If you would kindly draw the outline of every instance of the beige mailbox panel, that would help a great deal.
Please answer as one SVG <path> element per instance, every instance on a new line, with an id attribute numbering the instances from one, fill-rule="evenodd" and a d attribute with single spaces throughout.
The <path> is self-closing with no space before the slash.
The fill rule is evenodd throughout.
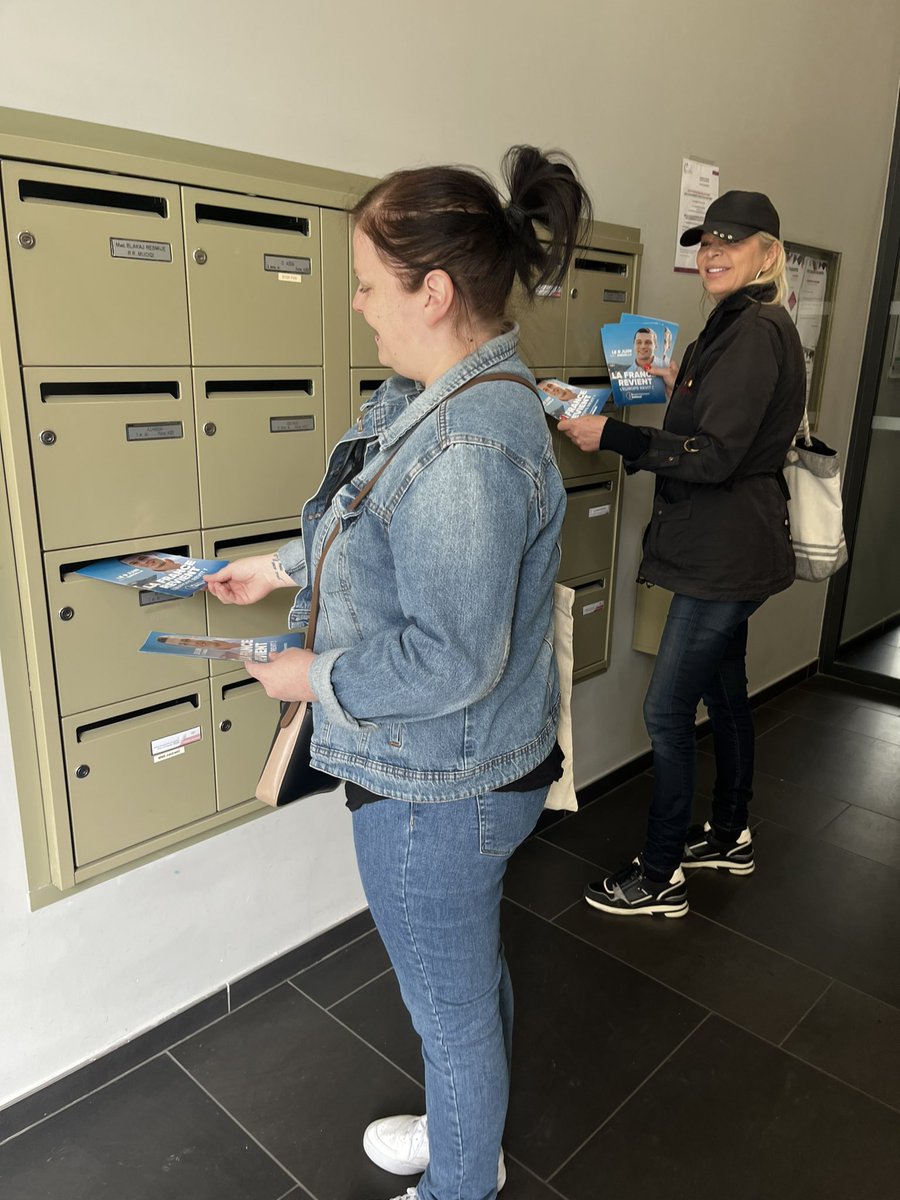
<path id="1" fill-rule="evenodd" d="M 208 680 L 194 687 L 169 690 L 67 718 L 62 722 L 65 763 L 69 794 L 76 865 L 83 866 L 215 813 L 216 809 Z"/>
<path id="2" fill-rule="evenodd" d="M 179 188 L 173 185 L 119 176 L 6 161 L 2 166 L 3 189 L 22 361 L 26 365 L 184 365 L 190 360 Z"/>
<path id="3" fill-rule="evenodd" d="M 370 399 L 381 383 L 392 376 L 393 372 L 383 367 L 369 369 L 354 369 L 350 371 L 351 383 L 351 409 L 354 420 L 363 405 Z"/>
<path id="4" fill-rule="evenodd" d="M 261 684 L 242 670 L 218 677 L 212 681 L 215 769 L 218 810 L 222 811 L 254 798 L 256 786 L 272 740 L 280 711 L 279 702 L 268 697 Z"/>
<path id="5" fill-rule="evenodd" d="M 187 188 L 183 189 L 184 220 L 193 361 L 195 365 L 291 365 L 300 361 L 321 365 L 323 351 L 320 219 L 318 208 L 288 202 Z"/>
<path id="6" fill-rule="evenodd" d="M 524 297 L 518 286 L 514 291 L 511 312 L 520 327 L 520 355 L 528 366 L 563 361 L 565 353 L 567 295 L 565 287 L 553 288 L 548 285 L 530 304 Z"/>
<path id="7" fill-rule="evenodd" d="M 599 365 L 605 361 L 600 338 L 600 327 L 607 323 L 616 323 L 624 313 L 630 311 L 634 292 L 635 261 L 632 256 L 592 249 L 578 250 L 569 271 L 569 291 L 564 361 L 568 368 Z"/>
<path id="8" fill-rule="evenodd" d="M 198 533 L 163 543 L 130 541 L 51 552 L 44 557 L 60 712 L 65 716 L 208 677 L 207 660 L 138 652 L 151 630 L 198 634 L 206 633 L 205 597 L 201 594 L 188 598 L 166 599 L 160 593 L 107 583 L 77 574 L 76 567 L 103 559 L 154 551 L 201 557 Z"/>
<path id="9" fill-rule="evenodd" d="M 594 582 L 575 589 L 575 598 L 573 606 L 573 635 L 574 649 L 573 680 L 577 681 L 595 673 L 598 669 L 606 666 L 608 654 L 607 648 L 610 594 L 610 573 L 606 572 Z"/>
<path id="10" fill-rule="evenodd" d="M 89 369 L 31 368 L 24 372 L 32 458 L 44 550 L 48 550 L 195 529 L 200 525 L 193 410 L 188 370 Z"/>
<path id="11" fill-rule="evenodd" d="M 196 371 L 194 375 L 202 526 L 207 527 L 285 517 L 299 512 L 305 500 L 317 490 L 325 470 L 323 374 L 319 368 L 294 367 L 287 371 L 260 369 L 252 372 Z"/>
<path id="12" fill-rule="evenodd" d="M 571 491 L 567 495 L 567 508 L 560 541 L 561 553 L 559 581 L 573 585 L 596 577 L 603 571 L 611 567 L 615 538 L 617 503 L 617 475 L 611 475 L 592 486 Z"/>
<path id="13" fill-rule="evenodd" d="M 288 630 L 288 619 L 296 592 L 290 588 L 277 588 L 261 601 L 247 606 L 222 604 L 210 594 L 206 596 L 208 628 L 211 636 L 248 638 L 256 636 L 284 633 Z M 283 544 L 300 536 L 299 513 L 292 522 L 263 522 L 204 531 L 202 535 L 205 557 L 231 561 L 257 555 L 273 555 Z M 213 676 L 235 670 L 232 662 L 210 661 Z"/>

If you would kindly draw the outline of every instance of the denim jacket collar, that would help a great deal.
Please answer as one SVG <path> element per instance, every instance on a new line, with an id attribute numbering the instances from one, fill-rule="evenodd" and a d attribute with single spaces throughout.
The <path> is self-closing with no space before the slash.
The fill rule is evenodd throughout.
<path id="1" fill-rule="evenodd" d="M 372 433 L 377 434 L 382 449 L 388 448 L 400 440 L 454 391 L 463 384 L 510 358 L 515 353 L 519 338 L 519 327 L 513 324 L 510 329 L 491 339 L 478 349 L 455 364 L 427 388 L 401 377 L 393 378 L 380 398 L 380 412 L 372 414 Z M 367 415 L 363 412 L 363 428 Z"/>

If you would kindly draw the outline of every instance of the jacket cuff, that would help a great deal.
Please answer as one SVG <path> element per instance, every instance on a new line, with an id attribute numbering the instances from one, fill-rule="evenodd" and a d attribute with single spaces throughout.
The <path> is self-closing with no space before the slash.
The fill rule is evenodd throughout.
<path id="1" fill-rule="evenodd" d="M 303 538 L 295 538 L 278 549 L 278 557 L 285 572 L 292 577 L 301 588 L 307 583 L 307 571 Z"/>
<path id="2" fill-rule="evenodd" d="M 614 451 L 626 460 L 634 460 L 640 458 L 649 448 L 651 441 L 650 435 L 642 428 L 628 425 L 617 418 L 607 417 L 600 442 L 600 449 Z"/>
<path id="3" fill-rule="evenodd" d="M 333 668 L 338 659 L 345 653 L 345 649 L 332 649 L 315 655 L 310 666 L 308 678 L 316 697 L 315 703 L 319 705 L 326 720 L 337 727 L 349 730 L 358 730 L 361 724 L 343 709 L 335 693 L 331 678 Z"/>

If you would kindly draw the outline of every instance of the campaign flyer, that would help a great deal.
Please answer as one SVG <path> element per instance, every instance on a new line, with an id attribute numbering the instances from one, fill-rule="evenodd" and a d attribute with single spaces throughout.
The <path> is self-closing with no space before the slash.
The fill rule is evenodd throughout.
<path id="1" fill-rule="evenodd" d="M 153 631 L 148 636 L 143 645 L 139 648 L 141 652 L 168 654 L 231 661 L 265 663 L 270 661 L 272 653 L 279 653 L 290 648 L 302 648 L 304 635 L 293 633 L 247 638 L 234 638 L 199 635 L 183 635 Z"/>
<path id="2" fill-rule="evenodd" d="M 174 597 L 189 597 L 206 588 L 203 576 L 215 573 L 228 565 L 227 560 L 211 560 L 191 558 L 164 551 L 152 551 L 117 558 L 107 559 L 79 568 L 76 573 L 115 584 L 133 587 L 146 591 L 156 591 Z"/>
<path id="3" fill-rule="evenodd" d="M 620 405 L 647 403 L 666 403 L 664 380 L 649 373 L 648 367 L 664 368 L 670 364 L 678 332 L 678 325 L 673 322 L 626 313 L 617 324 L 602 326 L 601 337 L 615 402 Z"/>
<path id="4" fill-rule="evenodd" d="M 611 394 L 611 388 L 581 388 L 556 379 L 540 380 L 537 384 L 545 411 L 557 420 L 564 417 L 569 419 L 601 413 Z"/>

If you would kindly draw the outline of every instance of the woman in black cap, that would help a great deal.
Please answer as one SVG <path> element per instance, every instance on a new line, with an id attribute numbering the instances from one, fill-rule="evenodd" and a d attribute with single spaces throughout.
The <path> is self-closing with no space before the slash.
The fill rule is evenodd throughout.
<path id="1" fill-rule="evenodd" d="M 594 907 L 613 914 L 683 916 L 688 910 L 684 868 L 716 867 L 742 876 L 755 869 L 747 813 L 752 787 L 754 736 L 745 675 L 747 620 L 768 596 L 789 587 L 795 575 L 781 465 L 801 423 L 805 396 L 805 362 L 797 332 L 782 303 L 787 288 L 778 214 L 765 195 L 731 190 L 710 205 L 703 224 L 682 234 L 682 245 L 699 245 L 697 263 L 704 289 L 715 306 L 700 336 L 686 351 L 684 366 L 652 370 L 665 378 L 670 401 L 662 429 L 631 426 L 603 415 L 560 421 L 559 426 L 583 451 L 612 450 L 623 456 L 628 473 L 646 469 L 657 474 L 653 512 L 645 534 L 639 580 L 674 592 L 643 710 L 654 754 L 653 797 L 645 846 L 630 866 L 586 888 L 585 899 Z M 696 711 L 701 698 L 710 712 L 717 769 L 711 822 L 690 827 L 694 787 Z"/>

